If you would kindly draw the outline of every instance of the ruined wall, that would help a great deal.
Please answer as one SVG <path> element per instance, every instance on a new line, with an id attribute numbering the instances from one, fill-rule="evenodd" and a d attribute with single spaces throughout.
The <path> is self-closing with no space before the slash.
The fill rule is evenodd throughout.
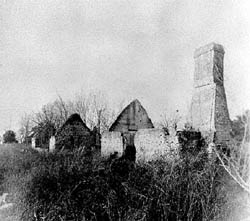
<path id="1" fill-rule="evenodd" d="M 57 132 L 55 136 L 56 142 L 55 147 L 57 150 L 64 149 L 71 150 L 77 148 L 84 147 L 89 147 L 93 146 L 95 142 L 91 131 L 82 120 L 79 114 L 72 114 Z"/>
<path id="2" fill-rule="evenodd" d="M 138 100 L 134 100 L 125 108 L 117 118 L 115 122 L 111 125 L 110 130 L 111 131 L 118 131 L 123 132 L 132 131 L 136 131 L 139 129 L 153 128 L 154 127 L 151 120 L 148 116 L 148 115 L 146 111 Z"/>
<path id="3" fill-rule="evenodd" d="M 102 134 L 101 141 L 101 155 L 104 156 L 109 156 L 115 152 L 117 152 L 119 157 L 120 156 L 121 156 L 123 152 L 123 143 L 122 139 L 121 132 L 105 132 Z"/>
<path id="4" fill-rule="evenodd" d="M 32 148 L 36 148 L 36 138 L 34 137 L 32 137 L 31 142 L 31 146 Z"/>
<path id="5" fill-rule="evenodd" d="M 56 144 L 55 136 L 52 136 L 49 141 L 49 152 L 53 152 L 55 149 L 55 142 Z"/>
<path id="6" fill-rule="evenodd" d="M 167 135 L 166 131 L 162 129 L 140 129 L 142 130 L 138 130 L 138 131 L 135 135 L 134 141 L 136 149 L 136 160 L 138 161 L 143 160 L 148 161 L 158 157 L 161 155 L 166 155 L 166 153 L 170 160 L 171 159 L 178 157 L 178 144 L 177 137 Z"/>
<path id="7" fill-rule="evenodd" d="M 190 114 L 190 119 L 193 127 L 197 130 L 201 131 L 203 136 L 208 138 L 212 142 L 223 143 L 227 142 L 230 138 L 231 123 L 229 117 L 223 79 L 223 65 L 224 51 L 223 46 L 213 43 L 207 45 L 196 50 L 194 54 L 195 63 L 194 82 L 194 88 L 191 105 Z"/>

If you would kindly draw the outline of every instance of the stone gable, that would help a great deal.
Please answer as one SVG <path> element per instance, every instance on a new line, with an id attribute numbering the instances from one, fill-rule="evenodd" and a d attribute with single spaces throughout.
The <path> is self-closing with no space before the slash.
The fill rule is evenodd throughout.
<path id="1" fill-rule="evenodd" d="M 122 111 L 110 128 L 109 131 L 115 131 L 124 132 L 133 131 L 137 131 L 140 129 L 152 128 L 154 127 L 152 122 L 143 106 L 141 104 L 138 100 L 134 100 Z"/>

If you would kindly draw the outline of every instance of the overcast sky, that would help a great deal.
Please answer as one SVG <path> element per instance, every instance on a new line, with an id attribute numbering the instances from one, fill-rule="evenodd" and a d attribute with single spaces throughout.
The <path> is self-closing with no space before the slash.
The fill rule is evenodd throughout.
<path id="1" fill-rule="evenodd" d="M 231 118 L 250 107 L 250 1 L 216 0 L 132 0 L 71 0 L 0 0 L 0 127 L 0 131 L 17 128 L 19 119 L 23 113 L 37 110 L 45 104 L 54 100 L 59 93 L 64 99 L 69 99 L 81 90 L 86 91 L 100 90 L 105 92 L 114 105 L 118 104 L 121 99 L 129 101 L 137 97 L 147 110 L 152 120 L 156 121 L 164 110 L 169 112 L 178 109 L 185 113 L 190 102 L 192 89 L 194 67 L 193 54 L 195 49 L 213 41 L 222 44 L 225 49 L 225 62 L 224 77 L 229 109 Z"/>

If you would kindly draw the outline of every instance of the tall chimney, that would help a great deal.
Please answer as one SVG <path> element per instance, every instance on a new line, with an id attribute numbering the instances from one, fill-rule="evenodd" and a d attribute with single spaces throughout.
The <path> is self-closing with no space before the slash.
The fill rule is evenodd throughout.
<path id="1" fill-rule="evenodd" d="M 208 138 L 210 142 L 214 142 L 223 144 L 230 140 L 231 122 L 229 116 L 225 91 L 224 86 L 223 69 L 223 65 L 224 51 L 223 46 L 215 43 L 211 43 L 207 45 L 196 50 L 194 54 L 195 65 L 194 78 L 194 86 L 191 106 L 190 113 L 191 121 L 193 128 L 200 131 L 204 137 Z"/>

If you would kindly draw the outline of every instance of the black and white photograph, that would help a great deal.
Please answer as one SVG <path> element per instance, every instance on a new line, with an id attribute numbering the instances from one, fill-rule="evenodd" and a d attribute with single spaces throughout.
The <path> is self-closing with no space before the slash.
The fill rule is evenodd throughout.
<path id="1" fill-rule="evenodd" d="M 250 221 L 250 0 L 221 0 L 0 0 L 0 221 Z"/>

